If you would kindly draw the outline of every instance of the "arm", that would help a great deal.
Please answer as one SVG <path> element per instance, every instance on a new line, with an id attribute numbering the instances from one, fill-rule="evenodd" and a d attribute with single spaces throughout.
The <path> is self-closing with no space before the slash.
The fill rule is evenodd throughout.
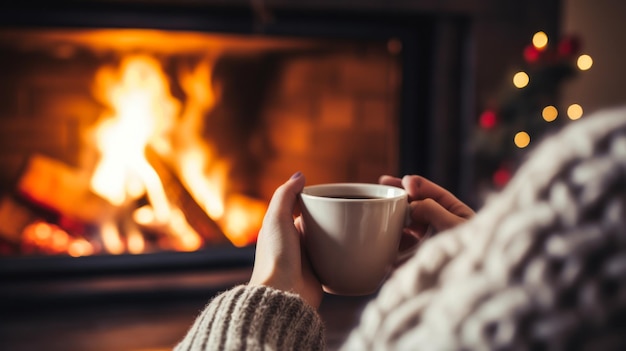
<path id="1" fill-rule="evenodd" d="M 301 229 L 298 221 L 294 222 L 293 211 L 299 194 L 304 186 L 306 179 L 298 172 L 293 177 L 278 188 L 272 197 L 258 237 L 254 267 L 250 282 L 246 285 L 238 286 L 217 296 L 206 306 L 184 338 L 176 347 L 177 351 L 189 350 L 258 349 L 320 350 L 324 348 L 324 326 L 316 310 L 321 301 L 323 292 L 320 283 L 310 270 L 307 258 L 301 253 L 300 238 Z"/>
<path id="2" fill-rule="evenodd" d="M 299 216 L 294 222 L 293 211 L 298 195 L 304 187 L 305 178 L 297 172 L 293 177 L 278 188 L 272 198 L 258 238 L 254 268 L 249 284 L 236 287 L 215 297 L 202 312 L 176 350 L 251 349 L 295 349 L 300 350 L 324 348 L 324 326 L 316 310 L 321 302 L 323 291 L 317 278 L 312 272 L 306 256 L 301 248 L 301 229 Z M 445 190 L 419 176 L 408 176 L 402 179 L 382 176 L 381 182 L 406 188 L 409 194 L 412 221 L 410 229 L 413 233 L 431 224 L 439 230 L 456 225 L 465 219 L 458 214 L 454 199 L 460 204 L 461 215 L 469 217 L 474 213 Z"/>
<path id="3" fill-rule="evenodd" d="M 215 297 L 205 308 L 198 317 L 182 341 L 176 346 L 175 351 L 226 350 L 240 349 L 307 350 L 320 350 L 324 348 L 324 329 L 320 318 L 315 310 L 296 294 L 286 292 L 265 286 L 257 285 L 240 285 Z"/>

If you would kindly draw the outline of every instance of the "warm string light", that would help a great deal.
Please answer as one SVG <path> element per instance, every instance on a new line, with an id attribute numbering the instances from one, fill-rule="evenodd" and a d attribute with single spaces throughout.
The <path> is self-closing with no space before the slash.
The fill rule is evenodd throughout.
<path id="1" fill-rule="evenodd" d="M 593 63 L 593 59 L 589 55 L 585 54 L 578 56 L 577 62 L 577 66 L 581 71 L 585 71 L 590 69 L 592 67 Z"/>
<path id="2" fill-rule="evenodd" d="M 584 112 L 583 107 L 579 104 L 572 104 L 568 106 L 566 114 L 570 120 L 578 120 L 583 116 Z M 542 118 L 547 122 L 552 122 L 557 119 L 558 113 L 558 109 L 554 106 L 550 105 L 543 108 L 542 113 Z"/>
<path id="3" fill-rule="evenodd" d="M 527 147 L 530 143 L 530 136 L 527 132 L 523 131 L 517 132 L 514 138 L 514 142 L 517 147 L 521 149 Z"/>
<path id="4" fill-rule="evenodd" d="M 540 52 L 545 50 L 548 45 L 548 37 L 546 33 L 542 31 L 538 31 L 533 35 L 532 40 L 532 46 L 528 46 L 524 51 L 524 55 L 527 61 L 532 62 L 536 62 L 539 58 Z M 513 82 L 514 86 L 520 89 L 525 87 L 529 84 L 530 78 L 526 72 L 521 71 L 516 73 L 513 77 Z"/>
<path id="5" fill-rule="evenodd" d="M 516 87 L 521 89 L 522 88 L 526 87 L 528 84 L 530 79 L 527 73 L 520 71 L 515 74 L 513 78 L 513 83 Z"/>
<path id="6" fill-rule="evenodd" d="M 580 119 L 583 115 L 583 110 L 580 104 L 571 104 L 567 109 L 567 116 L 572 120 L 576 120 Z"/>
<path id="7" fill-rule="evenodd" d="M 548 42 L 548 37 L 544 31 L 537 31 L 532 38 L 532 45 L 527 46 L 524 52 L 525 57 L 528 62 L 534 62 L 538 59 L 539 53 L 547 48 Z M 541 115 L 545 122 L 552 122 L 556 120 L 558 116 L 558 109 L 554 106 L 550 105 L 543 108 Z M 579 70 L 584 71 L 589 70 L 593 64 L 593 60 L 589 54 L 582 54 L 577 58 L 576 63 Z M 572 104 L 567 109 L 567 117 L 571 120 L 575 120 L 580 119 L 583 115 L 583 108 L 578 104 Z M 528 85 L 530 78 L 525 72 L 521 71 L 514 75 L 513 82 L 516 87 L 521 89 Z M 526 132 L 518 132 L 514 138 L 515 145 L 519 148 L 524 148 L 528 146 L 530 142 L 530 135 Z M 559 51 L 563 54 L 568 54 L 572 52 L 575 42 L 569 40 L 564 40 L 559 46 Z"/>
<path id="8" fill-rule="evenodd" d="M 547 122 L 552 122 L 556 119 L 558 115 L 558 111 L 556 107 L 549 105 L 551 106 L 546 106 L 542 111 L 542 115 L 543 119 Z"/>
<path id="9" fill-rule="evenodd" d="M 555 59 L 565 63 L 571 63 L 575 59 L 576 67 L 581 71 L 589 70 L 593 65 L 593 60 L 589 54 L 583 54 L 578 57 L 574 56 L 579 49 L 579 42 L 575 36 L 568 36 L 561 39 L 554 47 L 554 52 L 548 52 L 549 37 L 544 31 L 538 31 L 533 35 L 531 43 L 524 47 L 523 55 L 526 63 L 535 65 L 545 58 L 549 64 L 553 64 Z M 496 113 L 492 110 L 487 109 L 480 116 L 478 121 L 481 128 L 487 130 L 494 128 L 499 122 Z M 527 87 L 530 83 L 532 71 L 531 65 L 531 71 L 521 70 L 515 73 L 512 78 L 512 82 L 515 87 L 519 89 Z M 492 183 L 498 187 L 501 187 L 507 183 L 511 173 L 510 169 L 502 166 L 492 174 Z M 531 139 L 530 131 L 518 131 L 513 138 L 513 142 L 516 147 L 520 149 L 526 148 L 530 145 Z M 579 119 L 583 116 L 583 110 L 580 104 L 571 104 L 567 108 L 563 108 L 561 114 L 565 115 L 572 121 Z M 546 105 L 541 111 L 541 116 L 544 121 L 548 123 L 555 122 L 560 113 L 556 106 L 552 105 Z"/>
<path id="10" fill-rule="evenodd" d="M 540 50 L 543 50 L 547 48 L 548 41 L 548 37 L 545 32 L 541 31 L 539 31 L 533 35 L 532 42 L 534 47 Z"/>

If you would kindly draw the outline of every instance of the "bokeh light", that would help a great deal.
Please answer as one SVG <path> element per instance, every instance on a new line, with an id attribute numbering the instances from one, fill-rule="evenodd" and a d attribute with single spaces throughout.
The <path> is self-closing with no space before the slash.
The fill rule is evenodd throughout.
<path id="1" fill-rule="evenodd" d="M 532 63 L 538 61 L 540 57 L 540 52 L 537 48 L 532 45 L 528 45 L 524 48 L 523 55 L 524 57 L 527 62 Z"/>
<path id="2" fill-rule="evenodd" d="M 519 148 L 523 148 L 527 147 L 530 143 L 530 136 L 527 132 L 523 131 L 521 131 L 515 134 L 514 141 L 515 145 Z"/>
<path id="3" fill-rule="evenodd" d="M 573 104 L 568 107 L 567 112 L 567 116 L 572 120 L 576 120 L 582 117 L 583 113 L 583 111 L 582 107 L 578 104 Z"/>
<path id="4" fill-rule="evenodd" d="M 495 185 L 499 187 L 503 187 L 508 183 L 512 176 L 512 175 L 511 171 L 506 168 L 501 168 L 494 172 L 494 173 L 492 177 L 492 180 Z"/>
<path id="5" fill-rule="evenodd" d="M 548 37 L 545 32 L 541 31 L 539 31 L 533 35 L 532 42 L 534 46 L 538 49 L 545 49 L 548 43 Z"/>
<path id="6" fill-rule="evenodd" d="M 481 114 L 479 118 L 479 122 L 480 126 L 484 129 L 489 129 L 494 128 L 497 122 L 497 117 L 495 112 L 491 110 L 486 110 Z"/>
<path id="7" fill-rule="evenodd" d="M 577 62 L 577 66 L 580 70 L 584 71 L 589 69 L 592 67 L 593 63 L 593 59 L 589 55 L 585 54 L 578 56 Z"/>
<path id="8" fill-rule="evenodd" d="M 513 84 L 518 88 L 523 88 L 527 86 L 529 82 L 530 78 L 529 79 L 529 75 L 522 71 L 517 73 L 516 73 L 513 78 Z"/>
<path id="9" fill-rule="evenodd" d="M 558 111 L 556 107 L 550 105 L 545 107 L 542 111 L 542 115 L 543 119 L 547 122 L 551 122 L 555 120 L 557 120 L 556 119 L 558 115 Z"/>

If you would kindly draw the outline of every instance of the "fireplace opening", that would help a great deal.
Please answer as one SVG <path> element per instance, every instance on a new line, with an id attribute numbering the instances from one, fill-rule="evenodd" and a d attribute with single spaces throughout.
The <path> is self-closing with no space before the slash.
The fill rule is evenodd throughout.
<path id="1" fill-rule="evenodd" d="M 256 236 L 273 190 L 298 170 L 306 174 L 308 184 L 331 182 L 376 182 L 380 174 L 430 173 L 433 124 L 431 114 L 433 72 L 461 64 L 461 56 L 436 59 L 448 50 L 462 47 L 463 19 L 447 18 L 442 28 L 450 28 L 455 36 L 435 34 L 437 20 L 431 15 L 371 15 L 348 12 L 331 15 L 287 11 L 264 23 L 239 12 L 197 11 L 178 5 L 150 8 L 108 4 L 99 6 L 73 4 L 53 10 L 9 9 L 0 15 L 0 150 L 0 278 L 7 283 L 0 290 L 0 299 L 9 306 L 21 301 L 31 303 L 90 296 L 176 296 L 211 292 L 246 280 L 251 272 Z"/>
<path id="2" fill-rule="evenodd" d="M 242 36 L 196 32 L 131 29 L 56 29 L 2 30 L 0 36 L 3 103 L 1 109 L 0 187 L 3 191 L 0 214 L 4 219 L 0 239 L 3 255 L 63 255 L 76 256 L 138 254 L 166 251 L 196 251 L 210 246 L 229 245 L 242 247 L 254 244 L 268 201 L 276 187 L 298 169 L 306 174 L 309 183 L 341 181 L 375 182 L 380 174 L 396 174 L 398 166 L 398 110 L 401 70 L 399 41 L 353 41 Z"/>

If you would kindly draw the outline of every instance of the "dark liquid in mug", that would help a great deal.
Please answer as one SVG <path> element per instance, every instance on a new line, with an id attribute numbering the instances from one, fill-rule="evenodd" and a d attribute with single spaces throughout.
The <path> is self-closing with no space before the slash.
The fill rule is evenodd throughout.
<path id="1" fill-rule="evenodd" d="M 327 195 L 323 197 L 326 197 L 331 198 L 350 199 L 382 199 L 383 197 L 372 196 L 366 195 Z"/>

